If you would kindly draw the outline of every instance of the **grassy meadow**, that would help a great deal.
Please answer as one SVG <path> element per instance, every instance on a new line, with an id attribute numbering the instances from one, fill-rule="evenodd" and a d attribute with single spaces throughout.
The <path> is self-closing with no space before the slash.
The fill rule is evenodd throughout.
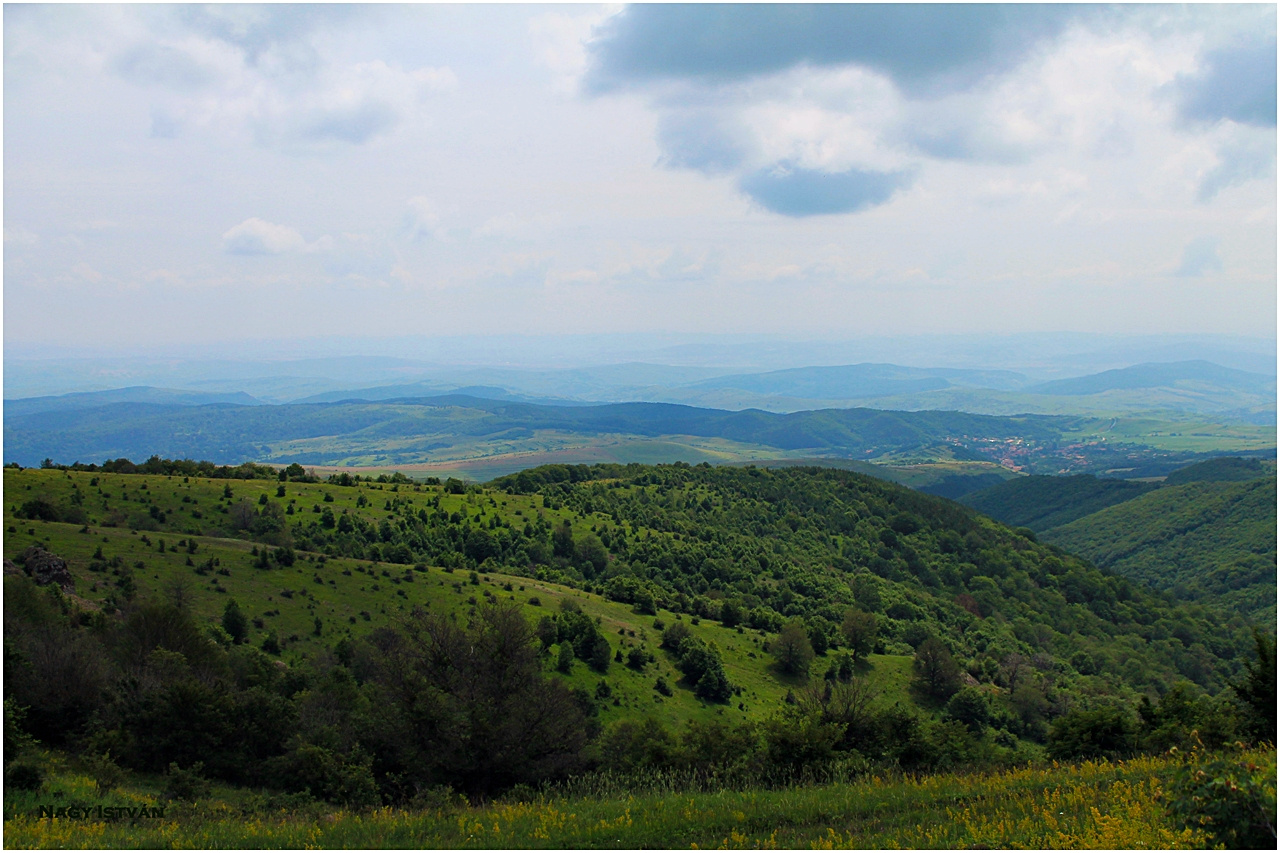
<path id="1" fill-rule="evenodd" d="M 1102 417 L 1084 418 L 1075 429 L 1063 431 L 1063 442 L 1104 440 L 1111 443 L 1140 445 L 1164 451 L 1208 453 L 1270 450 L 1276 446 L 1276 429 L 1274 425 L 1258 425 L 1208 417 L 1191 417 L 1120 416 L 1112 418 Z"/>

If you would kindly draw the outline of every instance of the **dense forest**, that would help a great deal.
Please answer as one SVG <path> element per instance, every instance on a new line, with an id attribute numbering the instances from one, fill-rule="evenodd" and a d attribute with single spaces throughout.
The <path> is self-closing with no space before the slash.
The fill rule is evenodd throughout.
<path id="1" fill-rule="evenodd" d="M 1276 598 L 1276 484 L 1274 460 L 1223 457 L 1178 469 L 1159 482 L 1133 482 L 1099 479 L 1091 476 L 1019 478 L 960 498 L 963 502 L 1006 523 L 1028 526 L 1047 542 L 1054 543 L 1150 588 L 1167 592 L 1180 601 L 1208 603 L 1274 627 Z"/>

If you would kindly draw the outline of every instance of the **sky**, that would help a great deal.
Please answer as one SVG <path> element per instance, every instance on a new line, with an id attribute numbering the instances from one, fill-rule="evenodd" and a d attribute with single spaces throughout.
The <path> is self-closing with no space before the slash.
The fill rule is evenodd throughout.
<path id="1" fill-rule="evenodd" d="M 684 333 L 819 336 L 1077 331 L 1120 334 L 1200 333 L 1276 336 L 1276 6 L 695 6 L 493 5 L 325 6 L 11 5 L 4 6 L 4 343 L 129 350 L 187 343 L 361 336 Z"/>

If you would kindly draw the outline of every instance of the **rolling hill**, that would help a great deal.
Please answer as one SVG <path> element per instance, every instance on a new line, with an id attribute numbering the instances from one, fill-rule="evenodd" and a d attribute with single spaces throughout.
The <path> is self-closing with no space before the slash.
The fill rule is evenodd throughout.
<path id="1" fill-rule="evenodd" d="M 1176 596 L 1179 600 L 1204 602 L 1236 610 L 1273 626 L 1276 622 L 1277 569 L 1276 478 L 1272 476 L 1241 482 L 1204 481 L 1168 486 L 1098 511 L 1044 532 L 1041 538 L 1090 559 L 1095 564 Z"/>
<path id="2" fill-rule="evenodd" d="M 1274 396 L 1276 391 L 1276 377 L 1227 368 L 1204 360 L 1193 360 L 1167 363 L 1146 363 L 1075 378 L 1058 380 L 1028 387 L 1027 392 L 1039 394 L 1074 396 L 1098 394 L 1109 391 L 1171 387 L 1202 387 L 1243 392 L 1249 394 Z"/>
<path id="3" fill-rule="evenodd" d="M 486 489 L 383 483 L 309 483 L 207 479 L 212 470 L 176 462 L 168 475 L 6 469 L 7 556 L 42 542 L 71 559 L 81 596 L 120 601 L 122 580 L 159 593 L 174 577 L 187 577 L 203 609 L 218 608 L 232 594 L 269 628 L 305 647 L 312 642 L 301 628 L 317 616 L 344 636 L 357 611 L 406 606 L 427 588 L 396 583 L 417 564 L 516 575 L 591 592 L 624 604 L 723 621 L 726 603 L 734 604 L 741 625 L 771 632 L 795 617 L 831 643 L 847 607 L 861 607 L 880 619 L 878 653 L 903 656 L 931 632 L 943 637 L 981 672 L 995 673 L 1006 654 L 1048 655 L 1068 678 L 1092 680 L 1112 691 L 1169 683 L 1178 676 L 1215 686 L 1231 668 L 1205 667 L 1205 652 L 1226 663 L 1247 645 L 1245 620 L 1223 614 L 1177 610 L 1123 579 L 1023 537 L 949 501 L 852 472 L 810 468 L 769 469 L 698 466 L 547 466 L 500 479 Z M 1146 626 L 1166 617 L 1186 627 L 1197 653 L 1182 644 L 1152 644 L 1141 638 Z M 289 542 L 305 560 L 254 568 L 253 542 Z M 118 552 L 130 572 L 88 569 L 100 544 L 104 559 Z M 218 556 L 231 574 L 194 571 L 209 556 Z M 762 668 L 744 649 L 732 667 Z M 280 589 L 311 590 L 315 592 L 280 600 Z M 170 548 L 180 538 L 199 548 Z"/>
<path id="4" fill-rule="evenodd" d="M 1100 479 L 1092 476 L 1019 478 L 960 498 L 963 503 L 1006 523 L 1030 528 L 1043 538 L 1134 580 L 1189 601 L 1198 601 L 1231 608 L 1275 625 L 1277 503 L 1274 461 L 1223 456 L 1174 471 L 1162 483 Z"/>
<path id="5" fill-rule="evenodd" d="M 779 414 L 753 410 L 735 412 L 656 403 L 634 403 L 565 407 L 447 395 L 420 399 L 269 406 L 206 405 L 193 407 L 143 403 L 120 403 L 93 408 L 19 415 L 5 419 L 5 459 L 30 466 L 45 458 L 96 460 L 121 456 L 144 458 L 152 453 L 173 457 L 203 458 L 218 462 L 238 462 L 247 458 L 309 464 L 340 464 L 362 447 L 365 454 L 386 448 L 389 461 L 427 461 L 433 451 L 480 442 L 536 442 L 538 434 L 585 436 L 619 435 L 649 438 L 672 435 L 714 438 L 782 451 L 811 451 L 838 456 L 868 458 L 963 440 L 977 442 L 1024 440 L 1053 441 L 1059 433 L 1054 419 L 1040 417 L 1002 418 L 951 412 L 902 413 L 868 409 L 832 410 Z"/>
<path id="6" fill-rule="evenodd" d="M 1026 527 L 1037 533 L 1071 522 L 1106 507 L 1132 499 L 1157 487 L 1154 483 L 1080 475 L 1065 477 L 1035 475 L 1007 481 L 960 497 L 960 502 L 1014 527 Z"/>
<path id="7" fill-rule="evenodd" d="M 373 482 L 341 474 L 321 483 L 303 471 L 151 459 L 143 465 L 4 470 L 6 699 L 24 711 L 9 720 L 24 761 L 47 765 L 51 797 L 104 795 L 105 785 L 155 792 L 173 803 L 166 837 L 289 845 L 269 821 L 242 818 L 243 809 L 311 815 L 324 826 L 361 826 L 360 846 L 385 846 L 389 825 L 406 826 L 405 811 L 435 816 L 458 833 L 414 835 L 451 844 L 514 845 L 506 824 L 538 803 L 537 845 L 592 801 L 621 794 L 627 810 L 601 830 L 658 845 L 734 805 L 744 820 L 773 789 L 795 806 L 797 792 L 814 790 L 827 810 L 804 820 L 828 823 L 831 792 L 857 781 L 879 798 L 866 814 L 884 814 L 885 773 L 918 791 L 892 806 L 920 797 L 954 810 L 961 787 L 986 801 L 996 792 L 988 782 L 929 776 L 959 765 L 1008 770 L 1010 781 L 1042 802 L 1044 784 L 1063 784 L 1060 764 L 1032 773 L 1027 762 L 1078 754 L 1068 735 L 1081 721 L 1134 719 L 1119 749 L 1156 749 L 1237 720 L 1224 701 L 1251 648 L 1248 620 L 1210 606 L 1185 607 L 948 501 L 848 471 L 670 465 L 544 466 L 479 487 L 384 476 Z M 663 833 L 623 834 L 647 791 L 679 795 Z M 491 831 L 461 822 L 472 802 L 506 794 Z M 6 835 L 29 830 L 10 806 L 44 802 L 6 789 Z M 690 812 L 703 785 L 710 790 L 707 816 Z M 25 836 L 45 838 L 63 823 L 40 823 Z M 828 831 L 826 843 L 857 845 Z M 960 835 L 921 834 L 939 844 Z"/>

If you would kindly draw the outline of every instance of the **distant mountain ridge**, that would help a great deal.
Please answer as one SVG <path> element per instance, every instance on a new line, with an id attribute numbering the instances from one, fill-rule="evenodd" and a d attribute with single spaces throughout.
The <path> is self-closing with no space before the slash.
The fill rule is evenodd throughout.
<path id="1" fill-rule="evenodd" d="M 474 398 L 545 405 L 579 406 L 590 404 L 579 401 L 550 397 L 536 397 L 513 393 L 502 387 L 477 385 L 453 388 L 423 382 L 419 383 L 379 386 L 363 389 L 324 392 L 292 401 L 296 404 L 339 402 L 367 402 L 429 398 L 442 395 L 465 396 Z"/>
<path id="2" fill-rule="evenodd" d="M 1164 387 L 1175 387 L 1184 382 L 1208 382 L 1218 387 L 1254 394 L 1276 394 L 1276 377 L 1224 367 L 1204 360 L 1164 363 L 1146 363 L 1084 376 L 1053 381 L 1031 386 L 1025 389 L 1028 393 L 1075 396 L 1096 394 L 1114 390 L 1125 390 Z"/>
<path id="3" fill-rule="evenodd" d="M 221 463 L 265 458 L 279 445 L 330 438 L 372 447 L 389 445 L 428 450 L 467 440 L 527 439 L 536 431 L 557 431 L 583 435 L 620 434 L 639 436 L 683 435 L 716 438 L 788 451 L 813 449 L 837 455 L 861 457 L 934 445 L 959 436 L 978 436 L 994 441 L 1021 439 L 1053 441 L 1063 420 L 1045 416 L 1010 418 L 952 412 L 896 412 L 873 409 L 832 409 L 782 414 L 758 410 L 730 411 L 663 403 L 625 403 L 581 406 L 550 406 L 459 395 L 360 402 L 242 406 L 218 404 L 197 407 L 148 403 L 117 403 L 92 409 L 75 409 L 6 417 L 4 426 L 6 460 L 31 465 L 44 458 L 89 460 L 157 453 L 172 458 L 202 458 Z M 307 455 L 303 464 L 330 464 Z"/>
<path id="4" fill-rule="evenodd" d="M 952 369 L 948 368 L 919 368 L 880 363 L 861 363 L 850 365 L 805 367 L 762 373 L 728 375 L 697 382 L 685 387 L 704 389 L 731 389 L 804 398 L 827 399 L 848 399 L 935 390 L 955 386 L 979 387 L 1000 390 L 1014 390 L 1030 384 L 1026 376 L 1012 371 Z"/>
<path id="5" fill-rule="evenodd" d="M 216 404 L 230 404 L 250 406 L 267 405 L 264 402 L 242 391 L 232 392 L 205 392 L 144 386 L 133 386 L 118 389 L 4 400 L 5 415 L 10 417 L 28 415 L 36 413 L 88 409 L 116 403 L 150 403 L 189 406 Z"/>
<path id="6" fill-rule="evenodd" d="M 274 364 L 270 368 L 300 371 L 297 375 L 260 375 L 267 367 L 220 362 L 210 369 L 227 371 L 222 379 L 183 379 L 176 371 L 165 383 L 50 397 L 9 399 L 11 410 L 18 414 L 115 402 L 151 402 L 193 404 L 223 402 L 279 404 L 393 399 L 463 393 L 474 397 L 562 406 L 589 403 L 660 402 L 727 410 L 760 409 L 775 412 L 794 412 L 833 408 L 865 407 L 894 411 L 960 411 L 997 416 L 1029 414 L 1111 416 L 1151 412 L 1211 414 L 1234 421 L 1265 426 L 1275 422 L 1276 380 L 1272 376 L 1224 367 L 1205 360 L 1143 364 L 1045 383 L 1013 370 L 916 367 L 880 362 L 797 367 L 763 372 L 633 362 L 582 367 L 537 369 L 495 366 L 449 366 L 374 358 L 370 359 L 322 359 Z"/>

